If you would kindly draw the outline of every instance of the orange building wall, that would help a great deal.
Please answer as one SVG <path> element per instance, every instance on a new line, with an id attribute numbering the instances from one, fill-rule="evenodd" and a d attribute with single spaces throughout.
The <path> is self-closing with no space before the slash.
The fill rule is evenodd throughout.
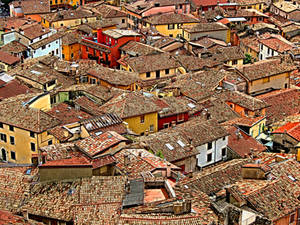
<path id="1" fill-rule="evenodd" d="M 80 53 L 79 55 L 81 47 L 79 43 L 75 43 L 77 44 L 67 45 L 63 45 L 62 48 L 62 53 L 64 56 L 64 60 L 69 61 L 74 61 L 80 59 Z M 73 58 L 71 58 L 71 54 L 73 53 Z"/>
<path id="2" fill-rule="evenodd" d="M 30 15 L 24 15 L 26 16 L 24 17 L 29 19 L 30 18 L 32 20 L 36 20 L 34 21 L 41 22 L 42 20 L 41 15 L 36 14 L 32 14 Z"/>

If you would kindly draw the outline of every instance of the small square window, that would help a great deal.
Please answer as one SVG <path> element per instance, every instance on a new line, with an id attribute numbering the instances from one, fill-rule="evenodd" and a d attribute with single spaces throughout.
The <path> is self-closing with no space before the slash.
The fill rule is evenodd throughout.
<path id="1" fill-rule="evenodd" d="M 151 74 L 150 72 L 146 72 L 146 77 L 149 78 L 150 78 Z"/>
<path id="2" fill-rule="evenodd" d="M 9 129 L 10 131 L 14 131 L 14 127 L 10 125 L 9 124 Z"/>
<path id="3" fill-rule="evenodd" d="M 0 123 L 0 128 L 3 128 L 3 123 Z"/>
<path id="4" fill-rule="evenodd" d="M 30 137 L 35 137 L 35 133 L 31 131 L 30 132 Z"/>
<path id="5" fill-rule="evenodd" d="M 212 153 L 208 153 L 210 154 L 207 154 L 207 162 L 211 162 L 212 160 Z"/>
<path id="6" fill-rule="evenodd" d="M 11 158 L 12 160 L 16 160 L 16 153 L 13 151 L 11 151 Z"/>
<path id="7" fill-rule="evenodd" d="M 31 151 L 35 151 L 36 149 L 35 143 L 31 143 Z"/>
<path id="8" fill-rule="evenodd" d="M 168 128 L 169 127 L 169 123 L 164 123 L 163 126 L 163 128 Z"/>
<path id="9" fill-rule="evenodd" d="M 12 136 L 10 136 L 10 143 L 11 145 L 15 145 L 15 138 Z"/>
<path id="10" fill-rule="evenodd" d="M 140 116 L 140 123 L 144 123 L 145 121 L 144 122 L 145 118 L 144 115 L 142 116 Z"/>
<path id="11" fill-rule="evenodd" d="M 293 215 L 290 215 L 290 221 L 289 222 L 290 224 L 295 222 L 295 214 L 291 214 Z"/>
<path id="12" fill-rule="evenodd" d="M 48 145 L 52 145 L 53 143 L 52 139 L 51 141 L 50 139 L 48 142 Z"/>
<path id="13" fill-rule="evenodd" d="M 166 69 L 165 72 L 165 74 L 169 74 L 169 69 Z"/>

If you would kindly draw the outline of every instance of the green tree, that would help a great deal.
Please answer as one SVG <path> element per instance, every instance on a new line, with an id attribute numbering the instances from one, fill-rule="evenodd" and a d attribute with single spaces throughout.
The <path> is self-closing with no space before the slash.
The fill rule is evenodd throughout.
<path id="1" fill-rule="evenodd" d="M 246 58 L 244 60 L 244 64 L 248 64 L 252 62 L 252 56 L 250 54 L 246 53 L 245 56 Z"/>
<path id="2" fill-rule="evenodd" d="M 158 150 L 157 154 L 156 152 L 156 156 L 160 157 L 160 158 L 164 159 L 164 156 L 161 150 Z"/>

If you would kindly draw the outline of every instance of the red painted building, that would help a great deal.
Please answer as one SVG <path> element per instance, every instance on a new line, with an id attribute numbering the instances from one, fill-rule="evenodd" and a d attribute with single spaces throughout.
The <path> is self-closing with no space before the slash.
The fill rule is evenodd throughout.
<path id="1" fill-rule="evenodd" d="M 160 107 L 161 109 L 158 113 L 158 130 L 159 130 L 170 127 L 174 125 L 188 121 L 189 117 L 189 111 L 190 109 L 186 103 L 186 102 L 179 98 L 173 97 L 166 97 L 161 99 L 156 99 L 155 98 L 154 103 Z"/>
<path id="2" fill-rule="evenodd" d="M 81 46 L 81 59 L 92 59 L 97 60 L 98 64 L 101 64 L 112 68 L 118 66 L 117 60 L 119 60 L 121 55 L 119 48 L 128 42 L 132 40 L 136 41 L 140 41 L 141 35 L 131 30 L 126 30 L 114 29 L 102 31 L 100 28 L 97 33 L 97 38 L 93 37 L 86 37 L 82 39 Z"/>

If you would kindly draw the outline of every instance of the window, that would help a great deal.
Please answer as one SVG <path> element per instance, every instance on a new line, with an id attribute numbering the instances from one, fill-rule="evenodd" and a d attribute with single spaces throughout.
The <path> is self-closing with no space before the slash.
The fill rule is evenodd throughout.
<path id="1" fill-rule="evenodd" d="M 35 133 L 31 131 L 30 132 L 30 137 L 35 137 Z"/>
<path id="2" fill-rule="evenodd" d="M 16 153 L 13 151 L 11 151 L 11 158 L 12 160 L 16 160 Z"/>
<path id="3" fill-rule="evenodd" d="M 263 46 L 264 45 L 260 44 L 260 49 L 263 50 Z"/>
<path id="4" fill-rule="evenodd" d="M 166 69 L 165 72 L 166 75 L 169 74 L 169 69 Z"/>
<path id="5" fill-rule="evenodd" d="M 56 50 L 56 55 L 58 55 L 58 51 L 59 52 L 57 48 Z"/>
<path id="6" fill-rule="evenodd" d="M 222 157 L 225 157 L 227 152 L 226 149 L 227 148 L 222 148 Z"/>
<path id="7" fill-rule="evenodd" d="M 160 71 L 156 71 L 156 78 L 160 78 Z"/>
<path id="8" fill-rule="evenodd" d="M 223 141 L 227 140 L 226 139 L 226 137 L 223 137 Z"/>
<path id="9" fill-rule="evenodd" d="M 293 215 L 290 215 L 289 224 L 290 222 L 290 224 L 295 222 L 295 214 L 291 214 Z"/>
<path id="10" fill-rule="evenodd" d="M 182 24 L 178 24 L 177 26 L 179 30 L 180 29 L 182 28 Z"/>
<path id="11" fill-rule="evenodd" d="M 63 53 L 62 55 L 62 59 L 65 59 L 65 55 Z"/>
<path id="12" fill-rule="evenodd" d="M 235 65 L 239 62 L 237 60 L 233 60 L 233 65 Z"/>
<path id="13" fill-rule="evenodd" d="M 212 142 L 209 142 L 207 145 L 207 149 L 212 149 Z"/>
<path id="14" fill-rule="evenodd" d="M 48 142 L 48 145 L 52 145 L 53 143 L 52 139 L 51 141 L 50 139 Z"/>
<path id="15" fill-rule="evenodd" d="M 269 56 L 271 53 L 271 49 L 269 47 L 267 52 Z"/>
<path id="16" fill-rule="evenodd" d="M 210 154 L 207 154 L 207 162 L 211 162 L 212 160 L 212 153 L 208 153 Z"/>
<path id="17" fill-rule="evenodd" d="M 71 52 L 71 58 L 75 57 L 74 56 L 73 52 L 72 54 Z"/>
<path id="18" fill-rule="evenodd" d="M 56 97 L 55 96 L 51 96 L 50 98 L 50 102 L 51 104 L 55 104 L 56 102 Z"/>
<path id="19" fill-rule="evenodd" d="M 174 24 L 168 24 L 168 30 L 170 30 L 174 29 Z"/>
<path id="20" fill-rule="evenodd" d="M 42 45 L 42 50 L 46 48 L 46 45 L 44 45 L 43 47 Z"/>
<path id="21" fill-rule="evenodd" d="M 145 122 L 144 119 L 145 121 L 144 115 L 142 116 L 140 116 L 140 123 L 144 123 Z"/>
<path id="22" fill-rule="evenodd" d="M 151 72 L 146 72 L 146 77 L 149 78 L 150 78 L 151 74 Z"/>
<path id="23" fill-rule="evenodd" d="M 173 34 L 169 34 L 169 37 L 173 37 Z"/>
<path id="24" fill-rule="evenodd" d="M 56 84 L 56 80 L 51 80 L 53 81 L 48 82 L 48 87 L 49 87 Z"/>
<path id="25" fill-rule="evenodd" d="M 15 138 L 12 136 L 10 136 L 10 143 L 11 145 L 15 145 Z"/>
<path id="26" fill-rule="evenodd" d="M 270 81 L 270 77 L 267 77 L 263 78 L 263 83 L 271 82 Z"/>
<path id="27" fill-rule="evenodd" d="M 0 122 L 0 128 L 3 128 L 3 123 Z"/>
<path id="28" fill-rule="evenodd" d="M 149 128 L 150 132 L 153 132 L 154 130 L 154 125 L 152 123 Z"/>
<path id="29" fill-rule="evenodd" d="M 163 128 L 168 128 L 169 127 L 169 123 L 164 123 L 163 126 Z"/>
<path id="30" fill-rule="evenodd" d="M 31 145 L 31 151 L 35 151 L 36 150 L 35 143 L 30 143 Z"/>
<path id="31" fill-rule="evenodd" d="M 14 131 L 14 127 L 10 125 L 9 124 L 9 129 L 10 131 Z"/>
<path id="32" fill-rule="evenodd" d="M 0 137 L 1 141 L 7 142 L 7 139 L 6 134 L 4 134 L 0 133 Z"/>
<path id="33" fill-rule="evenodd" d="M 96 79 L 92 78 L 90 78 L 90 84 L 96 84 Z"/>
<path id="34" fill-rule="evenodd" d="M 89 50 L 89 48 L 87 46 L 86 49 L 87 53 Z"/>
<path id="35" fill-rule="evenodd" d="M 122 19 L 122 23 L 124 24 L 125 23 L 125 19 Z"/>

